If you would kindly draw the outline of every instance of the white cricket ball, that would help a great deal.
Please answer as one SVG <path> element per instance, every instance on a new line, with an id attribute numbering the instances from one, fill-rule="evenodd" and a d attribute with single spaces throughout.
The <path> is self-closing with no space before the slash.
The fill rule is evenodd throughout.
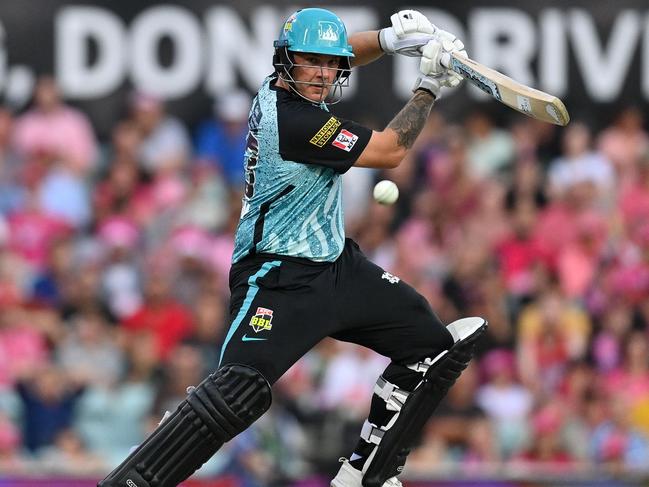
<path id="1" fill-rule="evenodd" d="M 399 194 L 399 190 L 395 183 L 389 180 L 382 180 L 375 185 L 373 191 L 373 196 L 376 201 L 381 204 L 385 205 L 389 205 L 393 204 L 397 201 Z"/>

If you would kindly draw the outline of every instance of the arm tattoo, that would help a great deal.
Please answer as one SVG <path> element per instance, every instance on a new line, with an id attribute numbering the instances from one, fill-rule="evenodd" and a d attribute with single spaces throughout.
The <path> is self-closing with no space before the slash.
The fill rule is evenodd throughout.
<path id="1" fill-rule="evenodd" d="M 398 144 L 403 147 L 410 149 L 422 129 L 429 115 L 435 99 L 431 94 L 423 90 L 417 90 L 414 95 L 409 101 L 387 126 L 398 134 Z"/>

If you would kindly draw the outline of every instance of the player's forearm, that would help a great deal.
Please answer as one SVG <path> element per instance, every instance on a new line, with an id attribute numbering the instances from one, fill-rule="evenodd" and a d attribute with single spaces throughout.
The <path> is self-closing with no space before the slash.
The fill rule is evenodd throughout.
<path id="1" fill-rule="evenodd" d="M 393 119 L 383 131 L 373 132 L 372 137 L 365 149 L 354 164 L 358 167 L 378 168 L 382 169 L 398 167 L 409 151 L 425 125 L 435 98 L 432 94 L 424 90 L 417 90 L 409 101 Z"/>
<path id="2" fill-rule="evenodd" d="M 427 91 L 418 89 L 412 97 L 387 126 L 385 130 L 391 130 L 395 132 L 397 136 L 397 144 L 406 149 L 410 149 L 423 128 L 427 120 L 436 97 Z"/>
<path id="3" fill-rule="evenodd" d="M 378 31 L 374 30 L 375 31 L 365 31 L 352 34 L 349 38 L 349 42 L 352 46 L 355 57 L 351 61 L 352 66 L 360 66 L 368 64 L 374 61 L 383 55 L 384 53 L 380 46 L 379 42 Z"/>

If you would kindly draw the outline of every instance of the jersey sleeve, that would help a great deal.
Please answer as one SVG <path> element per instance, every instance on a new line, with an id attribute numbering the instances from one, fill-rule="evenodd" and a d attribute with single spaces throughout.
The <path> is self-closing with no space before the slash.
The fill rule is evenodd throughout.
<path id="1" fill-rule="evenodd" d="M 371 138 L 372 130 L 352 121 L 339 118 L 316 106 L 305 103 L 292 103 L 278 107 L 279 152 L 282 158 L 301 163 L 322 165 L 331 168 L 340 173 L 344 173 L 353 165 L 365 148 Z"/>

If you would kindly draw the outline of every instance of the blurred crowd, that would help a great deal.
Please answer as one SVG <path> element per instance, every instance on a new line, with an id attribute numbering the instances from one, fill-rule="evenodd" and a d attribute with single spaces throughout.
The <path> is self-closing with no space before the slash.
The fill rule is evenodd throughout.
<path id="1" fill-rule="evenodd" d="M 471 315 L 486 316 L 491 325 L 476 357 L 422 433 L 406 467 L 408 475 L 425 476 L 444 469 L 550 469 L 554 472 L 599 468 L 614 472 L 646 472 L 649 467 L 649 141 L 640 110 L 622 109 L 612 124 L 596 133 L 578 119 L 563 129 L 516 115 L 509 124 L 497 124 L 487 110 L 478 110 L 453 123 L 434 112 L 409 158 L 397 169 L 382 172 L 353 168 L 343 177 L 347 232 L 370 258 L 423 293 L 444 322 Z M 99 476 L 118 463 L 205 375 L 215 370 L 228 317 L 228 273 L 243 184 L 242 157 L 250 95 L 238 91 L 216 101 L 211 117 L 193 128 L 169 114 L 161 100 L 141 92 L 127 99 L 128 113 L 114 125 L 110 139 L 100 142 L 86 115 L 62 101 L 55 81 L 46 75 L 38 80 L 32 105 L 19 113 L 0 107 L 0 472 Z M 239 485 L 254 487 L 331 474 L 339 456 L 349 455 L 366 414 L 375 381 L 387 360 L 371 351 L 326 339 L 307 355 L 274 386 L 274 406 L 261 420 L 218 453 L 198 474 L 233 476 Z M 402 196 L 393 207 L 372 202 L 370 189 L 378 179 L 395 180 Z"/>

